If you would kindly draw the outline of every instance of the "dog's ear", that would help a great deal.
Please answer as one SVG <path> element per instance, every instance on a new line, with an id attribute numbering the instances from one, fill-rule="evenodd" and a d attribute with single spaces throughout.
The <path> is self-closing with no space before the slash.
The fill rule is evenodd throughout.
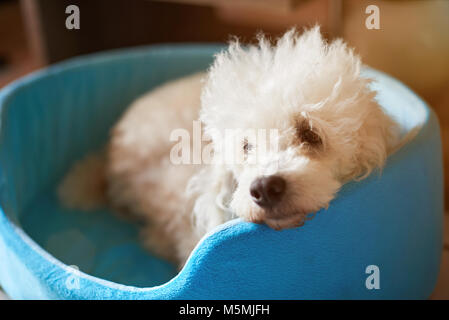
<path id="1" fill-rule="evenodd" d="M 387 156 L 394 151 L 399 142 L 399 125 L 388 115 L 384 111 L 375 101 L 372 101 L 372 106 L 371 111 L 365 119 L 363 125 L 359 128 L 358 137 L 358 149 L 356 153 L 356 161 L 357 165 L 350 178 L 358 180 L 361 180 L 365 178 L 375 169 L 382 169 L 385 163 Z"/>

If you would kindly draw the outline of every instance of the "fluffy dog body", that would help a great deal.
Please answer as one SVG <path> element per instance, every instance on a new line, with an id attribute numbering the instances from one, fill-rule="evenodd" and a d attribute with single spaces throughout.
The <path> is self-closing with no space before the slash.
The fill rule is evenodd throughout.
<path id="1" fill-rule="evenodd" d="M 370 80 L 360 77 L 361 60 L 339 39 L 328 45 L 322 38 L 317 27 L 299 36 L 293 30 L 288 32 L 273 45 L 261 36 L 257 45 L 241 48 L 238 42 L 231 43 L 228 49 L 217 55 L 214 63 L 207 74 L 196 74 L 165 84 L 137 100 L 128 110 L 113 130 L 105 161 L 105 178 L 107 202 L 119 212 L 126 212 L 147 221 L 144 233 L 146 243 L 155 251 L 182 264 L 187 258 L 194 246 L 205 233 L 235 215 L 249 221 L 265 223 L 276 229 L 301 226 L 304 222 L 306 215 L 327 207 L 343 183 L 367 176 L 373 169 L 382 167 L 388 153 L 397 142 L 397 125 L 382 110 L 374 99 L 375 94 L 367 88 Z M 244 161 L 233 163 L 215 162 L 211 164 L 173 164 L 169 156 L 175 143 L 169 138 L 173 130 L 180 128 L 192 130 L 192 122 L 199 117 L 203 125 L 205 135 L 211 139 L 215 158 L 224 158 L 222 146 L 231 144 L 244 153 Z M 89 195 L 77 194 L 84 182 L 80 179 L 83 161 L 76 171 L 69 172 L 59 191 L 62 201 L 73 207 L 82 207 Z M 225 134 L 225 130 L 234 129 L 240 133 L 252 130 L 275 128 L 277 133 L 275 141 L 261 140 L 251 134 L 241 136 Z M 262 148 L 262 142 L 268 144 L 269 148 Z"/>

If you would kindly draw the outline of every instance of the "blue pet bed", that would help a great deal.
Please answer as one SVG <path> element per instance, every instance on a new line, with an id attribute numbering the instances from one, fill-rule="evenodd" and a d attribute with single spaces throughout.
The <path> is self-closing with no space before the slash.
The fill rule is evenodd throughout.
<path id="1" fill-rule="evenodd" d="M 108 138 L 108 130 L 133 99 L 162 82 L 207 68 L 219 46 L 156 46 L 83 57 L 56 65 L 15 82 L 0 91 L 0 284 L 12 298 L 27 299 L 351 299 L 429 298 L 436 282 L 442 246 L 442 157 L 438 121 L 433 111 L 411 91 L 399 82 L 377 71 L 367 69 L 363 72 L 376 80 L 372 85 L 377 91 L 380 104 L 401 123 L 404 136 L 420 127 L 416 136 L 388 160 L 382 174 L 374 173 L 365 180 L 346 184 L 328 209 L 321 211 L 303 227 L 281 231 L 274 231 L 265 226 L 234 220 L 219 227 L 202 239 L 180 272 L 172 265 L 148 253 L 140 246 L 135 225 L 118 219 L 105 210 L 94 212 L 77 212 L 60 208 L 55 193 L 56 186 L 72 162 L 86 153 L 102 146 Z M 374 281 L 370 276 L 377 276 L 379 288 L 368 289 L 366 285 Z"/>

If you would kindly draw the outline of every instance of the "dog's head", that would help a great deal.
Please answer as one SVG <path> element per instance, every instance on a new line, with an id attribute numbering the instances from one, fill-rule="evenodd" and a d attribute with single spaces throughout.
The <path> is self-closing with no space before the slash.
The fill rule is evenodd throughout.
<path id="1" fill-rule="evenodd" d="M 383 166 L 390 144 L 395 142 L 396 125 L 374 100 L 375 94 L 368 87 L 370 80 L 360 77 L 361 60 L 340 39 L 328 44 L 322 38 L 319 28 L 315 27 L 299 36 L 295 30 L 291 30 L 273 44 L 263 37 L 259 37 L 257 45 L 242 48 L 237 41 L 232 42 L 228 49 L 218 54 L 209 72 L 203 89 L 201 117 L 206 132 L 212 139 L 216 155 L 226 159 L 225 145 L 241 151 L 243 160 L 222 164 L 226 169 L 232 172 L 237 183 L 230 205 L 237 215 L 249 221 L 266 223 L 276 229 L 298 226 L 302 224 L 306 215 L 327 207 L 342 184 L 347 180 L 367 176 L 374 168 Z"/>

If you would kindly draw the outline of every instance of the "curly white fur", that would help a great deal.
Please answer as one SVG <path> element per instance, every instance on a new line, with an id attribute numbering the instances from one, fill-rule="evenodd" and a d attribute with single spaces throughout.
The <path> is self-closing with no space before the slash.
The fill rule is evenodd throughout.
<path id="1" fill-rule="evenodd" d="M 258 37 L 258 44 L 242 47 L 236 40 L 215 57 L 215 61 L 207 74 L 197 74 L 163 85 L 136 101 L 115 127 L 109 144 L 106 174 L 109 203 L 119 211 L 132 213 L 148 221 L 145 233 L 146 241 L 154 250 L 182 264 L 203 234 L 235 215 L 254 222 L 263 222 L 274 228 L 279 229 L 303 225 L 306 215 L 327 207 L 343 183 L 349 180 L 365 178 L 373 169 L 382 167 L 388 153 L 398 141 L 397 124 L 385 114 L 374 99 L 375 95 L 368 87 L 370 80 L 360 76 L 361 59 L 339 39 L 327 45 L 318 27 L 314 27 L 300 35 L 293 29 L 272 44 L 263 36 Z M 216 156 L 220 157 L 222 144 L 252 145 L 244 162 L 235 164 L 217 163 L 210 165 L 173 165 L 168 158 L 173 142 L 169 141 L 170 132 L 177 128 L 191 128 L 193 120 L 197 118 L 200 105 L 200 116 L 205 134 L 211 138 Z M 277 206 L 268 209 L 257 205 L 249 193 L 250 185 L 256 178 L 274 174 L 283 178 L 287 185 L 283 199 Z M 274 129 L 278 131 L 275 150 L 261 148 L 260 141 L 248 136 L 242 141 L 225 141 L 227 129 Z M 312 132 L 320 140 L 315 146 L 304 140 L 304 130 Z M 71 190 L 79 188 L 79 180 L 72 185 L 65 180 L 63 193 L 67 197 Z M 257 161 L 250 161 L 257 155 Z"/>

